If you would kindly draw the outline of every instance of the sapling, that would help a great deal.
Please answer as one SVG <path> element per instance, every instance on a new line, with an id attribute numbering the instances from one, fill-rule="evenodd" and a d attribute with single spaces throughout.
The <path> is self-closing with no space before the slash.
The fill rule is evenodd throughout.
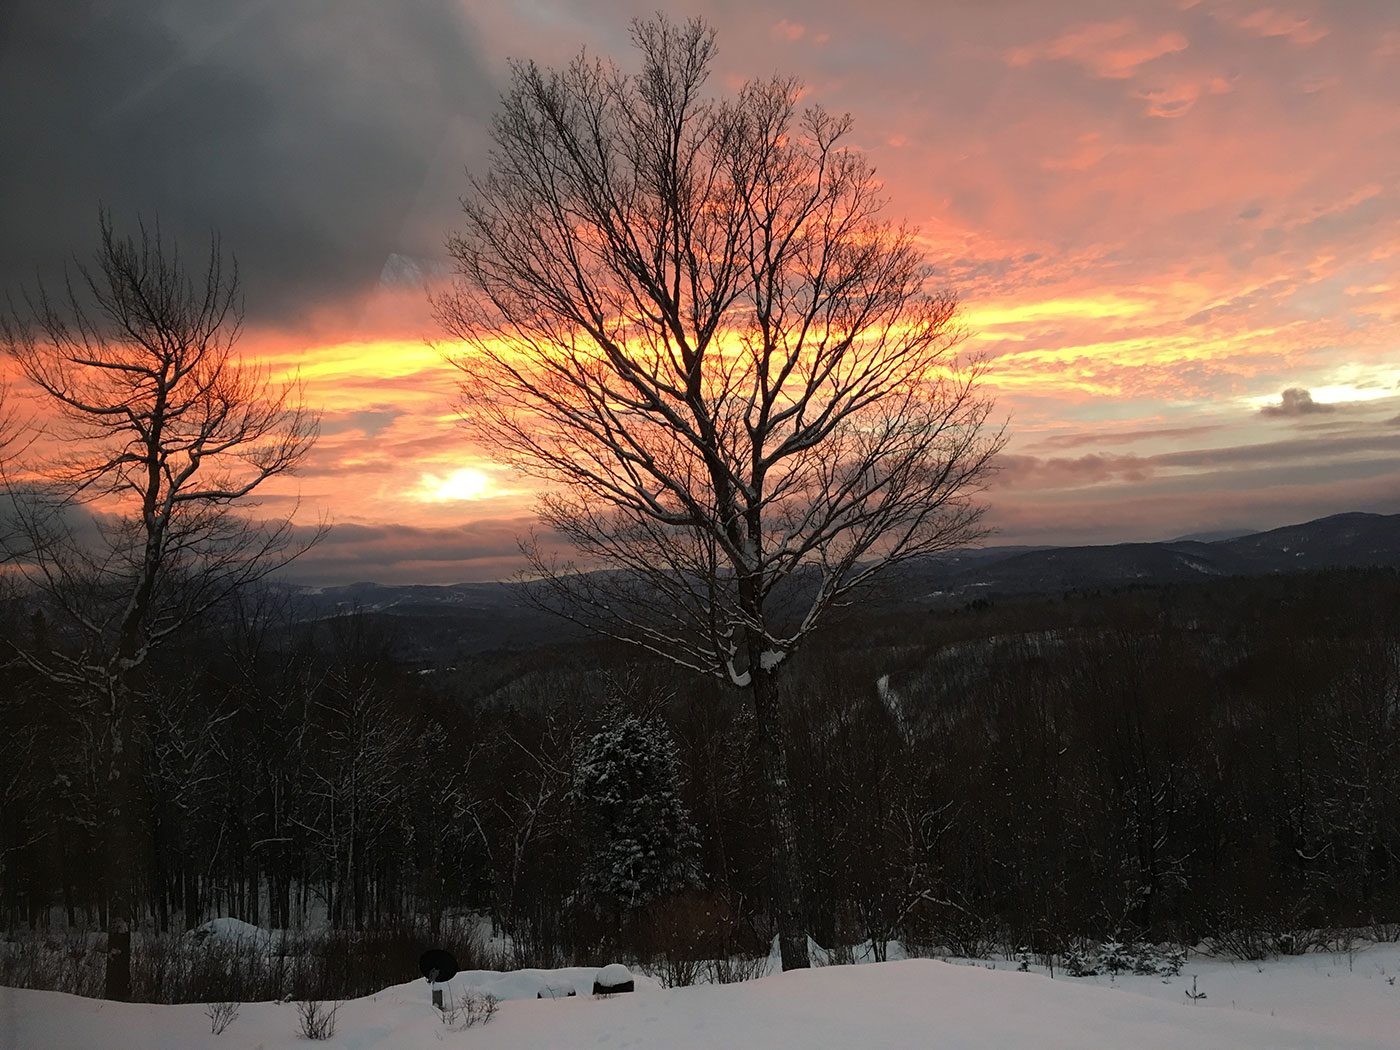
<path id="1" fill-rule="evenodd" d="M 1203 992 L 1198 992 L 1197 987 L 1197 977 L 1193 974 L 1192 981 L 1192 988 L 1184 993 L 1187 997 L 1197 1004 L 1202 1000 L 1207 998 L 1207 994 Z"/>

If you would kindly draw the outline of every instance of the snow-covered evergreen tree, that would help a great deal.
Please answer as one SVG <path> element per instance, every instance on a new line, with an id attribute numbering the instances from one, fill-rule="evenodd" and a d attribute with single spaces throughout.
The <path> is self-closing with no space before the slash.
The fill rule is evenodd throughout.
<path id="1" fill-rule="evenodd" d="M 696 836 L 679 795 L 676 752 L 665 725 L 619 712 L 610 725 L 593 736 L 581 753 L 574 772 L 573 798 L 580 825 L 587 833 L 591 849 L 580 875 L 580 899 L 589 903 L 625 910 L 638 907 L 697 882 L 698 870 L 694 859 Z"/>

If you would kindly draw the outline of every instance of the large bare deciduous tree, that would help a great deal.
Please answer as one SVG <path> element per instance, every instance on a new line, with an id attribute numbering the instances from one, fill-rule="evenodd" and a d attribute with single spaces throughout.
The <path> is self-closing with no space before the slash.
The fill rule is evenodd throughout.
<path id="1" fill-rule="evenodd" d="M 760 735 L 773 847 L 771 884 L 784 968 L 807 965 L 793 805 L 775 678 L 783 662 L 832 610 L 881 570 L 906 559 L 967 544 L 983 534 L 977 497 L 1002 439 L 975 367 L 958 361 L 954 297 L 935 290 L 913 230 L 884 220 L 881 190 L 867 158 L 846 143 L 852 122 L 815 106 L 800 110 L 801 86 L 787 77 L 753 81 L 723 99 L 704 90 L 715 53 L 714 33 L 698 20 L 681 26 L 660 18 L 632 24 L 642 69 L 635 76 L 583 55 L 560 72 L 518 63 L 496 118 L 490 170 L 470 181 L 462 230 L 448 242 L 461 279 L 437 304 L 440 320 L 460 345 L 463 419 L 472 432 L 518 469 L 547 483 L 541 521 L 576 549 L 583 574 L 534 542 L 527 546 L 536 571 L 564 613 L 748 691 Z"/>
<path id="2" fill-rule="evenodd" d="M 205 265 L 187 269 L 176 247 L 142 224 L 135 237 L 119 235 L 104 212 L 93 266 L 78 265 L 60 293 L 41 287 L 0 318 L 0 346 L 13 360 L 40 404 L 48 432 L 4 478 L 12 531 L 5 541 L 16 565 L 56 619 L 53 645 L 18 650 L 23 661 L 85 706 L 96 728 L 105 806 L 103 834 L 110 916 L 106 984 L 108 998 L 129 998 L 131 925 L 134 920 L 137 815 L 133 810 L 143 665 L 152 651 L 241 587 L 281 567 L 307 548 L 289 519 L 254 518 L 249 499 L 264 482 L 293 469 L 317 436 L 318 418 L 304 407 L 297 384 L 279 385 L 241 363 L 235 349 L 243 314 L 236 266 L 225 262 L 215 236 Z M 45 446 L 59 450 L 44 460 L 37 455 Z"/>

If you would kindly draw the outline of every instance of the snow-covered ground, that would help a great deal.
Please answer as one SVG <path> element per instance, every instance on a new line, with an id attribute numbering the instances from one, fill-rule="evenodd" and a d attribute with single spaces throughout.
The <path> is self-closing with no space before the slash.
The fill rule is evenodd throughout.
<path id="1" fill-rule="evenodd" d="M 1204 998 L 1199 1001 L 1199 1009 L 1251 1013 L 1299 1023 L 1338 1039 L 1337 1043 L 1325 1039 L 1313 1045 L 1320 1047 L 1341 1045 L 1341 1035 L 1361 1040 L 1363 1045 L 1400 1047 L 1400 944 L 1370 945 L 1353 953 L 1313 953 L 1257 963 L 1192 957 L 1178 977 L 1168 978 L 1125 975 L 1084 978 L 1075 982 L 1124 991 L 1173 1003 L 1187 1002 L 1186 993 L 1193 985 Z"/>
<path id="2" fill-rule="evenodd" d="M 456 1032 L 445 1028 L 421 980 L 342 1004 L 328 1050 L 414 1050 L 520 1048 L 761 1048 L 765 1050 L 932 1047 L 942 1050 L 1070 1050 L 1227 1050 L 1394 1050 L 1400 1039 L 1400 945 L 1383 944 L 1349 954 L 1312 954 L 1258 964 L 1191 958 L 1180 977 L 1067 978 L 1015 972 L 1015 963 L 952 964 L 919 959 L 780 974 L 740 984 L 666 990 L 639 976 L 637 992 L 599 1000 L 590 996 L 593 969 L 460 973 L 447 988 L 459 1000 L 474 986 L 504 999 L 490 1024 Z M 159 1006 L 110 1003 L 49 992 L 0 989 L 0 1046 L 7 1050 L 304 1050 L 314 1045 L 299 1035 L 296 1004 L 249 1003 L 223 1035 L 213 1035 L 202 1005 Z M 545 986 L 555 990 L 556 998 L 534 998 Z M 1186 999 L 1194 977 L 1200 1001 Z"/>

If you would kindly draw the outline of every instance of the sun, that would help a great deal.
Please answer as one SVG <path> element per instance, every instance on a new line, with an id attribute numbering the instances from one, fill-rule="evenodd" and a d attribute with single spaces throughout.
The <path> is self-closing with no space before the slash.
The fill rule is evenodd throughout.
<path id="1" fill-rule="evenodd" d="M 481 499 L 486 496 L 491 486 L 491 479 L 481 471 L 469 468 L 462 468 L 444 477 L 432 474 L 425 474 L 420 485 L 421 498 L 430 501 L 452 501 Z"/>

